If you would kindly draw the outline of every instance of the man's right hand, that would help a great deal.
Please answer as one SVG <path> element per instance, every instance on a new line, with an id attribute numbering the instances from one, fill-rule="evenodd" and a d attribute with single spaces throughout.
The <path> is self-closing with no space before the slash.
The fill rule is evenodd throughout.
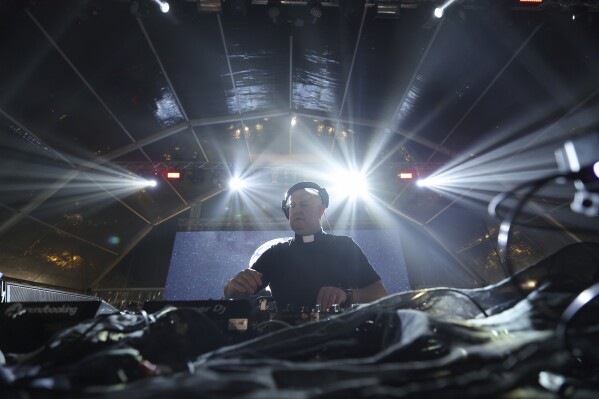
<path id="1" fill-rule="evenodd" d="M 224 294 L 226 299 L 239 299 L 244 298 L 255 293 L 262 284 L 262 274 L 253 269 L 248 268 L 240 272 L 227 283 L 224 289 Z"/>

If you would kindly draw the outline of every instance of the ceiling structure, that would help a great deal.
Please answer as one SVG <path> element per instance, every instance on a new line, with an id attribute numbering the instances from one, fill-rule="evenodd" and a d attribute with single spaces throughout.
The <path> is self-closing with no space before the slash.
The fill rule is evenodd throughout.
<path id="1" fill-rule="evenodd" d="M 457 0 L 446 6 L 442 19 L 432 15 L 444 3 L 432 0 L 374 1 L 169 1 L 169 12 L 161 13 L 158 2 L 141 0 L 69 1 L 2 1 L 0 11 L 0 270 L 6 277 L 77 290 L 123 284 L 116 276 L 128 275 L 124 259 L 153 234 L 174 220 L 177 230 L 286 228 L 279 201 L 288 186 L 300 180 L 314 180 L 333 191 L 328 224 L 379 227 L 392 220 L 406 229 L 405 251 L 409 262 L 422 254 L 428 266 L 410 272 L 414 285 L 485 285 L 503 277 L 497 253 L 498 219 L 488 215 L 487 204 L 498 192 L 557 171 L 554 153 L 564 141 L 597 129 L 599 98 L 599 3 L 594 1 L 546 1 L 533 5 L 510 0 Z M 515 262 L 529 262 L 572 242 L 597 239 L 596 220 L 570 211 L 573 189 L 570 184 L 555 184 L 547 188 L 527 209 L 528 226 L 518 226 L 514 249 Z M 364 170 L 370 179 L 372 201 L 357 203 L 353 218 L 345 218 L 344 202 L 335 204 L 335 169 Z M 398 177 L 403 170 L 422 177 L 440 174 L 452 178 L 450 186 L 434 189 L 420 188 Z M 225 182 L 233 175 L 251 177 L 255 190 L 245 197 L 232 193 Z M 183 172 L 181 182 L 163 179 L 169 169 Z M 151 178 L 160 180 L 155 188 L 135 185 Z M 456 270 L 468 280 L 446 280 Z M 144 285 L 128 279 L 127 286 Z"/>

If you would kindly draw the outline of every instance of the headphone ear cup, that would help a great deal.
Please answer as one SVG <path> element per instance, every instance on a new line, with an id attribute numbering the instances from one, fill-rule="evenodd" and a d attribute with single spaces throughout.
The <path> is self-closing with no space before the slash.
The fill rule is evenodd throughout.
<path id="1" fill-rule="evenodd" d="M 282 210 L 285 215 L 288 220 L 289 218 L 289 210 L 287 206 L 287 200 L 283 200 L 282 203 Z"/>
<path id="2" fill-rule="evenodd" d="M 327 191 L 325 188 L 321 188 L 318 190 L 323 202 L 324 208 L 328 208 L 329 204 L 329 196 Z"/>

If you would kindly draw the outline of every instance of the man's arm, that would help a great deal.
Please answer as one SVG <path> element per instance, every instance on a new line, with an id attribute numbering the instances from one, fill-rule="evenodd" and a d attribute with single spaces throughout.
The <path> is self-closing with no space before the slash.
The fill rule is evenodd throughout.
<path id="1" fill-rule="evenodd" d="M 240 272 L 234 277 L 228 281 L 224 288 L 224 295 L 225 299 L 243 299 L 255 293 L 262 284 L 262 274 L 252 269 L 248 268 Z"/>
<path id="2" fill-rule="evenodd" d="M 346 303 L 348 297 L 345 290 L 337 287 L 327 286 L 321 288 L 316 299 L 316 303 L 321 305 L 324 309 L 328 309 L 334 304 L 344 304 L 349 305 L 356 303 L 368 303 L 388 295 L 387 291 L 381 280 L 380 280 L 361 288 L 356 288 L 352 289 L 352 303 Z"/>
<path id="3" fill-rule="evenodd" d="M 352 303 L 368 303 L 376 300 L 388 295 L 387 291 L 383 284 L 381 280 L 379 280 L 365 287 L 352 289 L 353 299 Z"/>

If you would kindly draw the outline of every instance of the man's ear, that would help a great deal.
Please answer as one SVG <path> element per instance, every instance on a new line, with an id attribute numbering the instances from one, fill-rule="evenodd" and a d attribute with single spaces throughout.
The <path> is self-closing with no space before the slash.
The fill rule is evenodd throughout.
<path id="1" fill-rule="evenodd" d="M 325 210 L 324 206 L 320 206 L 319 217 L 322 217 L 325 211 Z"/>

